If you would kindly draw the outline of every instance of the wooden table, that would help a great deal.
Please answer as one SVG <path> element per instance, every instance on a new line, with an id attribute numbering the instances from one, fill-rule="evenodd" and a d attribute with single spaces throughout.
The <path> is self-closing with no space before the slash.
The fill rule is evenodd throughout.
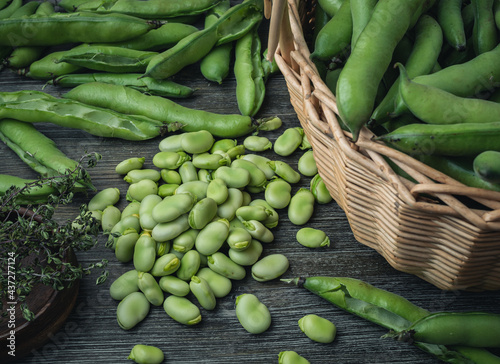
<path id="1" fill-rule="evenodd" d="M 90 251 L 78 254 L 79 262 L 85 264 L 105 258 L 109 260 L 109 278 L 103 285 L 95 285 L 97 274 L 85 277 L 81 282 L 76 304 L 65 325 L 42 347 L 28 354 L 17 363 L 55 364 L 128 363 L 127 357 L 133 345 L 140 343 L 159 346 L 164 352 L 168 363 L 277 363 L 278 353 L 284 350 L 295 350 L 314 363 L 381 363 L 405 363 L 409 364 L 438 363 L 437 359 L 408 344 L 380 338 L 387 331 L 376 325 L 345 312 L 309 292 L 276 280 L 264 283 L 257 282 L 248 274 L 243 281 L 234 281 L 231 294 L 218 300 L 216 310 L 210 311 L 202 310 L 202 323 L 192 327 L 183 326 L 167 316 L 162 307 L 153 307 L 148 317 L 136 327 L 128 331 L 121 330 L 116 321 L 116 303 L 107 292 L 112 281 L 132 267 L 131 263 L 125 264 L 117 262 L 113 252 L 105 248 L 103 236 L 98 246 Z M 500 313 L 500 292 L 451 292 L 443 291 L 415 276 L 396 271 L 375 251 L 359 243 L 354 239 L 345 215 L 336 202 L 318 206 L 308 226 L 323 229 L 331 239 L 331 247 L 314 250 L 302 246 L 294 239 L 299 227 L 290 223 L 285 210 L 280 210 L 280 224 L 273 230 L 276 241 L 265 245 L 263 255 L 282 253 L 288 257 L 291 266 L 282 278 L 323 275 L 359 278 L 376 286 L 401 295 L 418 305 L 431 311 L 487 311 Z M 101 153 L 103 158 L 96 167 L 88 170 L 98 191 L 108 187 L 119 187 L 122 197 L 117 206 L 121 208 L 126 206 L 125 194 L 128 186 L 114 171 L 114 166 L 127 157 L 146 156 L 146 167 L 152 167 L 152 157 L 158 150 L 159 138 L 143 142 L 134 142 L 96 137 L 80 131 L 63 128 L 42 122 L 36 125 L 39 130 L 55 141 L 59 148 L 69 156 L 77 160 L 85 151 Z M 221 86 L 203 80 L 197 66 L 190 66 L 178 75 L 174 80 L 199 89 L 191 99 L 177 100 L 181 105 L 222 113 L 237 113 L 234 76 L 230 75 Z M 283 76 L 279 74 L 268 80 L 266 99 L 258 116 L 279 116 L 285 124 L 281 129 L 263 134 L 273 141 L 288 127 L 299 126 L 299 122 L 289 100 L 289 95 Z M 264 334 L 252 335 L 245 331 L 237 321 L 234 308 L 235 297 L 243 293 L 254 293 L 270 309 L 273 324 Z M 297 322 L 303 315 L 315 313 L 336 323 L 338 331 L 336 340 L 330 344 L 314 343 L 300 331 Z M 4 69 L 0 74 L 0 91 L 31 90 L 42 90 L 44 82 L 31 80 Z M 12 174 L 24 177 L 36 177 L 7 146 L 0 144 L 0 173 Z M 298 151 L 288 158 L 282 158 L 269 151 L 265 155 L 275 159 L 282 159 L 295 166 L 303 151 Z M 67 211 L 69 218 L 77 213 L 79 204 L 89 200 L 79 195 Z M 55 96 L 61 96 L 66 89 L 47 86 L 43 90 Z M 309 185 L 309 178 L 303 177 L 300 183 L 293 186 L 293 191 Z"/>

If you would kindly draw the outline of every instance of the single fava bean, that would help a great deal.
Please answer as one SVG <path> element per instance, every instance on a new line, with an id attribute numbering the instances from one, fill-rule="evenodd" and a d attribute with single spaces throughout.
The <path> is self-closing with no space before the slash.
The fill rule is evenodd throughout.
<path id="1" fill-rule="evenodd" d="M 236 227 L 237 228 L 231 228 L 227 237 L 226 241 L 230 248 L 230 249 L 240 251 L 246 250 L 252 241 L 252 237 L 250 233 L 244 228 L 240 228 Z"/>
<path id="2" fill-rule="evenodd" d="M 199 308 L 188 299 L 186 297 L 182 297 L 171 295 L 166 298 L 163 305 L 164 309 L 168 316 L 169 316 L 176 321 L 182 324 L 189 325 L 193 325 L 197 324 L 201 321 L 202 317 Z"/>
<path id="3" fill-rule="evenodd" d="M 157 242 L 153 239 L 149 233 L 142 233 L 135 245 L 133 257 L 133 261 L 134 267 L 137 271 L 145 272 L 149 272 L 152 268 L 156 260 L 156 246 Z"/>
<path id="4" fill-rule="evenodd" d="M 310 190 L 306 188 L 300 188 L 291 199 L 288 208 L 288 216 L 290 221 L 295 225 L 303 225 L 307 223 L 313 215 L 314 209 L 315 200 L 314 196 Z"/>
<path id="5" fill-rule="evenodd" d="M 256 263 L 260 257 L 262 253 L 263 249 L 263 245 L 256 239 L 252 239 L 250 243 L 245 250 L 238 250 L 231 248 L 228 251 L 229 258 L 236 263 L 242 266 L 250 266 Z"/>
<path id="6" fill-rule="evenodd" d="M 226 152 L 230 149 L 236 146 L 238 142 L 234 139 L 230 139 L 227 138 L 223 139 L 219 139 L 215 141 L 210 150 L 210 153 L 214 153 L 216 151 L 221 151 Z"/>
<path id="7" fill-rule="evenodd" d="M 261 222 L 268 228 L 271 229 L 277 226 L 279 222 L 279 215 L 275 209 L 264 199 L 253 199 L 249 204 L 249 206 L 261 206 L 265 207 L 266 210 L 270 212 L 270 214 L 268 218 Z M 255 219 L 253 220 L 257 220 L 259 219 Z"/>
<path id="8" fill-rule="evenodd" d="M 209 285 L 216 298 L 221 298 L 227 296 L 230 292 L 232 288 L 232 282 L 230 279 L 219 274 L 207 267 L 203 267 L 198 271 L 196 275 L 201 278 L 205 279 Z"/>
<path id="9" fill-rule="evenodd" d="M 128 294 L 139 291 L 138 284 L 138 272 L 134 269 L 124 273 L 120 276 L 111 284 L 109 289 L 111 297 L 116 300 L 120 301 L 124 299 Z"/>
<path id="10" fill-rule="evenodd" d="M 127 201 L 142 201 L 146 196 L 151 194 L 156 195 L 158 191 L 158 187 L 157 183 L 153 180 L 145 179 L 146 180 L 141 180 L 137 182 L 130 185 L 127 191 L 126 197 Z"/>
<path id="11" fill-rule="evenodd" d="M 242 156 L 241 155 L 241 159 L 247 160 L 252 162 L 253 163 L 265 174 L 267 179 L 270 180 L 276 175 L 274 171 L 268 163 L 268 162 L 272 161 L 270 159 L 264 156 L 256 154 L 246 154 Z"/>
<path id="12" fill-rule="evenodd" d="M 179 167 L 178 172 L 181 177 L 182 182 L 185 183 L 191 181 L 197 181 L 198 179 L 198 172 L 192 161 L 186 161 Z"/>
<path id="13" fill-rule="evenodd" d="M 269 281 L 277 278 L 283 275 L 287 271 L 289 266 L 289 262 L 287 258 L 281 254 L 271 254 L 261 259 L 252 265 L 251 272 L 253 278 L 258 281 L 261 282 Z"/>
<path id="14" fill-rule="evenodd" d="M 197 201 L 196 196 L 191 193 L 177 193 L 173 195 L 165 197 L 162 201 L 156 204 L 151 210 L 152 216 L 157 223 L 164 223 L 172 221 L 178 218 L 182 215 L 187 214 L 195 205 Z"/>
<path id="15" fill-rule="evenodd" d="M 159 186 L 158 191 L 158 196 L 165 198 L 165 197 L 174 195 L 176 190 L 177 190 L 180 185 L 178 184 L 163 184 Z"/>
<path id="16" fill-rule="evenodd" d="M 172 274 L 177 271 L 180 266 L 180 261 L 178 257 L 172 253 L 167 253 L 156 259 L 156 260 L 151 270 L 151 274 L 156 277 L 160 277 Z"/>
<path id="17" fill-rule="evenodd" d="M 243 192 L 239 189 L 230 187 L 228 190 L 228 196 L 226 200 L 221 204 L 216 207 L 216 212 L 219 217 L 227 219 L 228 221 L 232 220 L 235 216 L 237 209 L 242 206 L 243 202 Z"/>
<path id="18" fill-rule="evenodd" d="M 176 276 L 180 279 L 185 281 L 189 281 L 196 273 L 199 269 L 201 264 L 201 257 L 199 252 L 195 250 L 190 250 L 185 253 L 182 257 L 180 261 L 180 266 L 176 272 Z"/>
<path id="19" fill-rule="evenodd" d="M 229 223 L 227 219 L 221 219 L 210 222 L 203 229 L 201 229 L 196 238 L 195 243 L 196 250 L 201 254 L 206 255 L 210 255 L 218 251 L 222 247 L 228 236 L 229 232 Z"/>
<path id="20" fill-rule="evenodd" d="M 326 319 L 314 314 L 309 314 L 299 319 L 298 323 L 299 327 L 304 334 L 312 340 L 321 343 L 330 343 L 334 341 L 336 334 L 336 327 L 333 323 Z"/>
<path id="21" fill-rule="evenodd" d="M 197 180 L 199 181 L 193 181 L 181 184 L 177 190 L 176 189 L 175 194 L 190 192 L 194 194 L 196 196 L 197 200 L 200 200 L 206 197 L 209 182 L 207 181 Z"/>
<path id="22" fill-rule="evenodd" d="M 235 306 L 236 304 L 236 315 L 238 320 L 245 330 L 253 334 L 259 334 L 264 332 L 271 326 L 271 315 L 268 308 L 254 295 L 249 293 L 237 296 Z"/>
<path id="23" fill-rule="evenodd" d="M 299 172 L 305 176 L 312 177 L 318 173 L 318 169 L 314 157 L 313 152 L 312 150 L 308 150 L 299 158 L 297 166 Z"/>
<path id="24" fill-rule="evenodd" d="M 193 294 L 196 298 L 202 307 L 207 310 L 211 310 L 215 309 L 216 305 L 216 299 L 214 293 L 206 280 L 195 275 L 191 277 L 190 285 L 190 289 Z"/>
<path id="25" fill-rule="evenodd" d="M 103 232 L 107 232 L 111 231 L 114 226 L 121 220 L 121 211 L 117 207 L 113 205 L 109 205 L 102 211 L 101 220 L 101 225 Z"/>
<path id="26" fill-rule="evenodd" d="M 165 151 L 174 152 L 179 152 L 183 151 L 182 145 L 181 142 L 184 135 L 183 133 L 179 133 L 181 134 L 176 134 L 170 135 L 161 140 L 159 144 L 159 150 L 163 152 Z"/>
<path id="27" fill-rule="evenodd" d="M 217 213 L 218 207 L 216 201 L 209 197 L 207 197 L 197 202 L 195 205 L 194 205 L 189 213 L 189 224 L 191 228 L 199 230 L 204 228 L 209 222 L 213 220 Z"/>
<path id="28" fill-rule="evenodd" d="M 91 211 L 97 210 L 102 212 L 107 206 L 114 205 L 119 201 L 120 196 L 120 192 L 118 188 L 106 188 L 97 193 L 94 197 L 92 197 L 88 204 L 88 210 Z"/>
<path id="29" fill-rule="evenodd" d="M 292 154 L 302 143 L 304 132 L 301 127 L 296 127 L 292 128 L 287 128 L 276 140 L 274 144 L 274 152 L 281 156 L 288 156 Z"/>
<path id="30" fill-rule="evenodd" d="M 150 303 L 142 292 L 133 292 L 128 295 L 118 304 L 116 312 L 117 317 L 117 321 L 120 327 L 125 330 L 128 330 L 132 328 L 142 321 L 146 317 L 149 312 L 150 308 Z"/>
<path id="31" fill-rule="evenodd" d="M 215 178 L 209 182 L 207 189 L 207 197 L 211 198 L 218 204 L 216 205 L 220 205 L 226 201 L 229 195 L 229 191 L 227 186 L 225 182 L 221 179 L 219 178 Z"/>
<path id="32" fill-rule="evenodd" d="M 159 285 L 162 290 L 166 292 L 174 295 L 183 297 L 189 294 L 190 290 L 189 283 L 175 276 L 171 275 L 167 275 L 160 278 Z"/>
<path id="33" fill-rule="evenodd" d="M 196 238 L 200 230 L 192 229 L 188 229 L 172 240 L 172 248 L 173 250 L 181 253 L 185 253 L 190 250 L 194 247 Z"/>
<path id="34" fill-rule="evenodd" d="M 117 237 L 115 245 L 115 255 L 118 261 L 125 263 L 130 262 L 133 258 L 136 243 L 139 238 L 139 234 L 133 229 L 127 229 L 121 236 Z"/>
<path id="35" fill-rule="evenodd" d="M 221 178 L 226 184 L 230 188 L 238 188 L 238 189 L 246 187 L 250 181 L 250 173 L 246 170 L 242 168 L 231 167 L 225 166 L 221 166 L 213 172 L 212 177 L 215 178 Z"/>
<path id="36" fill-rule="evenodd" d="M 186 161 L 192 160 L 190 156 L 184 152 L 175 152 L 166 151 L 162 152 L 159 152 L 154 155 L 152 161 L 155 166 L 161 169 L 170 169 L 174 170 L 178 168 Z"/>
<path id="37" fill-rule="evenodd" d="M 246 272 L 245 268 L 238 264 L 232 261 L 228 256 L 221 252 L 217 252 L 207 257 L 208 267 L 217 273 L 227 278 L 237 280 L 241 280 L 246 277 Z"/>
<path id="38" fill-rule="evenodd" d="M 301 177 L 300 173 L 298 172 L 286 162 L 277 160 L 268 162 L 269 165 L 277 175 L 286 181 L 290 183 L 297 183 L 300 181 Z"/>
<path id="39" fill-rule="evenodd" d="M 231 168 L 240 168 L 244 169 L 248 171 L 250 176 L 250 179 L 247 186 L 252 187 L 264 187 L 267 182 L 267 178 L 265 174 L 257 165 L 250 161 L 241 158 L 239 159 L 235 159 L 231 164 Z"/>
<path id="40" fill-rule="evenodd" d="M 330 240 L 324 231 L 317 229 L 309 227 L 305 227 L 298 230 L 296 236 L 297 241 L 302 245 L 309 248 L 315 248 L 326 247 L 330 246 Z"/>
<path id="41" fill-rule="evenodd" d="M 265 200 L 269 205 L 275 209 L 282 209 L 288 206 L 291 199 L 291 185 L 286 181 L 280 178 L 276 178 L 267 184 L 264 192 L 264 196 Z"/>
<path id="42" fill-rule="evenodd" d="M 151 169 L 147 168 L 149 169 L 134 169 L 128 172 L 123 179 L 128 183 L 131 184 L 136 183 L 142 180 L 148 179 L 157 182 L 161 179 L 161 172 L 155 169 Z"/>
<path id="43" fill-rule="evenodd" d="M 138 158 L 140 157 L 132 157 L 134 158 L 129 158 L 124 160 L 116 165 L 115 170 L 116 173 L 123 175 L 125 175 L 132 170 L 140 169 L 142 168 L 145 161 L 144 157 Z"/>
<path id="44" fill-rule="evenodd" d="M 265 226 L 262 222 L 255 220 L 251 220 L 247 221 L 243 221 L 244 228 L 248 231 L 253 238 L 258 240 L 264 243 L 271 243 L 274 239 L 274 235 L 270 229 Z"/>
<path id="45" fill-rule="evenodd" d="M 156 241 L 160 242 L 169 241 L 175 238 L 185 231 L 190 228 L 188 218 L 188 214 L 183 214 L 174 220 L 166 222 L 159 223 L 155 226 L 151 232 L 152 236 Z"/>
<path id="46" fill-rule="evenodd" d="M 182 184 L 182 178 L 177 170 L 166 169 L 162 169 L 160 172 L 161 178 L 165 183 L 170 184 L 175 184 L 179 185 Z"/>
<path id="47" fill-rule="evenodd" d="M 326 204 L 332 201 L 333 198 L 327 188 L 325 183 L 322 178 L 319 174 L 317 174 L 311 179 L 310 184 L 310 189 L 314 196 L 316 201 L 320 204 Z"/>
<path id="48" fill-rule="evenodd" d="M 142 229 L 147 230 L 151 230 L 155 227 L 158 222 L 153 218 L 152 212 L 155 206 L 161 202 L 162 202 L 162 198 L 159 195 L 153 194 L 144 197 L 140 203 L 139 212 L 139 219 Z"/>
<path id="49" fill-rule="evenodd" d="M 226 166 L 230 164 L 230 160 L 223 155 L 218 153 L 212 153 L 204 152 L 206 153 L 201 153 L 193 156 L 192 162 L 195 167 L 200 169 L 204 169 L 215 170 L 222 166 Z"/>
<path id="50" fill-rule="evenodd" d="M 306 359 L 294 351 L 283 351 L 279 353 L 278 358 L 278 364 L 310 364 L 310 362 Z"/>
<path id="51" fill-rule="evenodd" d="M 135 202 L 131 202 L 122 210 L 121 215 L 121 219 L 125 219 L 124 218 L 132 215 L 136 215 L 139 216 L 140 206 L 141 203 L 137 201 L 133 201 Z"/>
<path id="52" fill-rule="evenodd" d="M 150 273 L 144 272 L 138 272 L 138 286 L 140 290 L 145 296 L 150 303 L 155 306 L 160 306 L 163 304 L 164 296 L 163 292 L 158 284 L 156 280 Z"/>
<path id="53" fill-rule="evenodd" d="M 127 359 L 133 360 L 138 364 L 161 364 L 164 360 L 164 354 L 162 350 L 154 346 L 147 345 L 137 344 L 132 349 Z"/>
<path id="54" fill-rule="evenodd" d="M 246 137 L 243 142 L 244 147 L 249 150 L 255 152 L 262 152 L 271 149 L 273 146 L 272 142 L 266 137 L 263 137 L 255 135 L 251 135 L 251 136 Z"/>
<path id="55" fill-rule="evenodd" d="M 203 130 L 185 133 L 184 132 L 181 142 L 182 149 L 187 153 L 193 154 L 197 154 L 207 152 L 211 149 L 215 141 L 213 135 L 209 131 Z"/>
<path id="56" fill-rule="evenodd" d="M 240 221 L 244 221 L 255 220 L 262 222 L 269 218 L 272 213 L 272 211 L 264 206 L 260 205 L 247 205 L 239 207 L 236 211 L 235 215 Z"/>

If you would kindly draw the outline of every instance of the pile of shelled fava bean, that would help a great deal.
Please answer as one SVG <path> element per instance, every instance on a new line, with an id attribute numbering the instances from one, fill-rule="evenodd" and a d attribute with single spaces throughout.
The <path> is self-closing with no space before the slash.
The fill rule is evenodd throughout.
<path id="1" fill-rule="evenodd" d="M 311 218 L 316 204 L 328 204 L 332 198 L 318 172 L 311 147 L 301 127 L 292 127 L 284 130 L 273 143 L 266 136 L 248 135 L 240 145 L 235 139 L 217 139 L 207 131 L 187 132 L 168 136 L 159 142 L 159 152 L 152 157 L 153 168 L 143 168 L 146 157 L 129 158 L 119 163 L 115 170 L 130 184 L 126 193 L 127 206 L 121 210 L 115 206 L 122 195 L 118 188 L 109 188 L 99 191 L 88 203 L 89 212 L 101 221 L 103 231 L 110 235 L 106 246 L 113 250 L 118 261 L 134 265 L 110 285 L 110 295 L 117 301 L 117 322 L 123 330 L 131 329 L 148 315 L 151 306 L 162 306 L 169 317 L 186 325 L 196 325 L 201 319 L 200 307 L 208 311 L 216 308 L 216 300 L 230 294 L 233 280 L 241 280 L 246 276 L 248 267 L 254 280 L 263 282 L 278 278 L 286 272 L 289 266 L 288 258 L 282 254 L 271 254 L 261 258 L 264 246 L 274 240 L 272 229 L 278 225 L 279 213 L 286 211 L 289 219 L 294 225 L 301 226 L 296 234 L 297 242 L 309 248 L 329 247 L 330 240 L 323 230 L 304 226 Z M 266 331 L 271 322 L 269 310 L 255 295 L 247 293 L 238 296 L 236 302 L 236 315 L 243 328 L 254 334 Z M 273 160 L 260 152 L 273 150 L 278 157 L 285 157 L 302 150 L 296 168 L 279 158 Z M 310 188 L 302 187 L 293 192 L 292 186 L 300 181 L 302 177 L 310 178 Z M 334 331 L 327 335 L 333 341 Z M 330 331 L 336 328 L 332 325 L 328 325 Z M 295 354 L 287 352 L 284 358 Z M 312 320 L 325 321 L 319 317 Z"/>

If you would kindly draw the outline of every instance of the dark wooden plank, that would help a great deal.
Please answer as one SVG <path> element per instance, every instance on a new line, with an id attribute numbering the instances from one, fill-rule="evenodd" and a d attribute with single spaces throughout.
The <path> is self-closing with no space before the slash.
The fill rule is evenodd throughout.
<path id="1" fill-rule="evenodd" d="M 117 303 L 109 297 L 108 288 L 114 279 L 132 266 L 117 262 L 112 252 L 103 246 L 104 236 L 94 250 L 77 254 L 82 265 L 103 258 L 109 259 L 110 278 L 101 286 L 94 285 L 95 276 L 86 277 L 82 280 L 76 305 L 63 328 L 55 334 L 47 344 L 31 353 L 18 363 L 57 364 L 115 363 L 128 362 L 126 358 L 133 345 L 139 343 L 155 345 L 163 350 L 169 363 L 275 363 L 281 350 L 296 350 L 314 363 L 439 363 L 436 359 L 410 345 L 380 338 L 387 330 L 340 310 L 315 295 L 279 281 L 260 283 L 247 276 L 243 281 L 235 281 L 230 295 L 219 300 L 215 311 L 202 311 L 203 321 L 195 327 L 186 327 L 175 322 L 166 315 L 162 307 L 153 307 L 147 319 L 132 330 L 124 331 L 117 326 L 115 312 Z M 323 275 L 355 277 L 364 280 L 378 287 L 392 291 L 429 310 L 480 310 L 500 313 L 499 303 L 500 292 L 445 292 L 412 275 L 396 271 L 375 251 L 359 243 L 354 239 L 345 215 L 338 205 L 333 203 L 318 206 L 309 225 L 320 228 L 327 232 L 333 244 L 328 248 L 313 250 L 305 248 L 295 241 L 295 234 L 299 228 L 290 223 L 284 210 L 280 212 L 280 223 L 274 230 L 275 242 L 265 245 L 264 254 L 283 253 L 290 259 L 290 267 L 283 277 Z M 97 151 L 104 157 L 90 173 L 97 188 L 118 187 L 123 194 L 118 206 L 122 208 L 127 205 L 124 196 L 128 185 L 114 173 L 114 166 L 123 159 L 134 156 L 146 156 L 146 166 L 152 166 L 151 159 L 157 151 L 160 138 L 143 142 L 134 142 L 100 138 L 76 130 L 66 129 L 43 122 L 36 127 L 55 141 L 61 150 L 74 159 L 78 158 L 86 151 Z M 191 66 L 176 77 L 176 81 L 198 88 L 195 96 L 187 100 L 178 100 L 182 105 L 222 113 L 238 113 L 234 92 L 235 81 L 232 75 L 221 85 L 214 85 L 202 79 L 196 66 Z M 234 304 L 236 296 L 242 293 L 254 293 L 270 308 L 273 324 L 268 331 L 259 335 L 252 335 L 243 330 L 235 317 Z M 286 84 L 280 74 L 268 81 L 266 99 L 259 116 L 279 115 L 287 127 L 300 125 L 290 102 Z M 337 325 L 339 335 L 333 344 L 316 344 L 303 335 L 297 325 L 298 319 L 311 312 L 329 319 Z M 21 77 L 5 69 L 0 74 L 0 91 L 12 91 L 24 89 L 42 90 L 59 97 L 65 90 Z M 34 173 L 20 162 L 3 143 L 0 147 L 0 172 L 33 177 Z M 80 204 L 88 200 L 80 195 L 72 205 L 64 210 L 66 216 L 75 216 Z M 295 167 L 301 151 L 284 160 Z M 280 130 L 266 134 L 273 142 L 284 129 Z M 304 178 L 293 188 L 307 187 L 310 179 Z M 283 158 L 267 153 L 275 159 Z"/>

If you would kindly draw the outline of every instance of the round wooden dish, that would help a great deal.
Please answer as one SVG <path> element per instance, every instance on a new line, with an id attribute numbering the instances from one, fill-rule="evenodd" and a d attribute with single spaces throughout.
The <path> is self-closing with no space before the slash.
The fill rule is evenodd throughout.
<path id="1" fill-rule="evenodd" d="M 79 280 L 73 282 L 72 286 L 59 291 L 53 289 L 52 287 L 41 284 L 34 286 L 31 292 L 26 298 L 26 303 L 35 316 L 34 320 L 28 321 L 24 319 L 20 307 L 20 301 L 15 306 L 14 322 L 9 322 L 13 318 L 10 314 L 5 317 L 0 317 L 0 363 L 11 363 L 29 354 L 33 351 L 39 348 L 53 337 L 66 321 L 76 302 L 79 289 Z M 65 261 L 70 262 L 74 265 L 77 264 L 77 259 L 72 248 L 66 254 Z M 34 257 L 29 256 L 21 263 L 26 265 L 33 264 Z M 11 351 L 10 345 L 12 334 L 15 342 L 13 347 L 15 356 L 8 353 Z M 7 303 L 10 301 L 3 301 L 4 309 L 12 307 Z"/>

